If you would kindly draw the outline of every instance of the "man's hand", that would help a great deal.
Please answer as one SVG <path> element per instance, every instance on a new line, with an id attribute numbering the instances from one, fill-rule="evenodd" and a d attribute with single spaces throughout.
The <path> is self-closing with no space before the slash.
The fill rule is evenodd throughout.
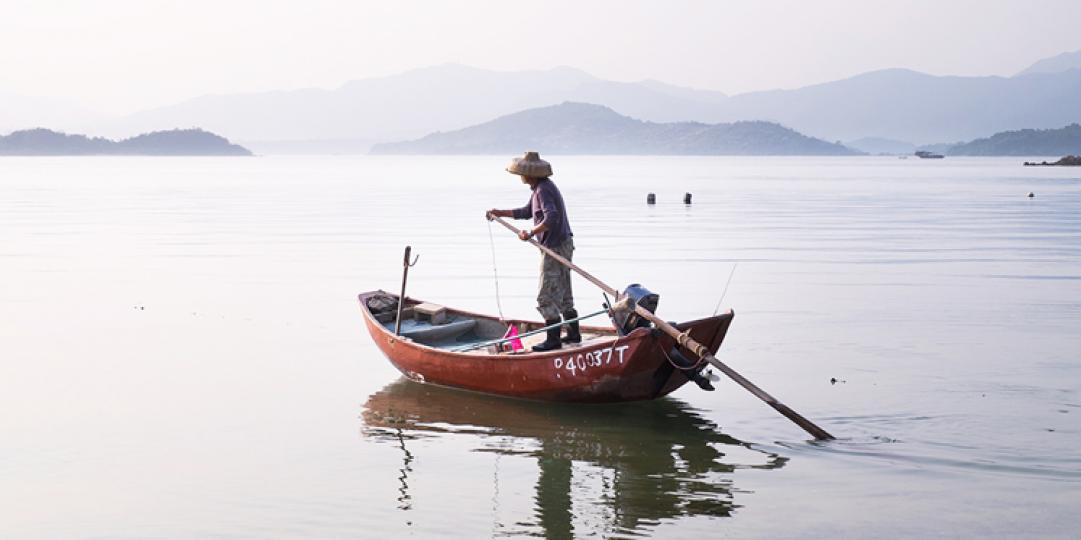
<path id="1" fill-rule="evenodd" d="M 522 241 L 526 241 L 528 240 L 532 237 L 532 233 L 524 230 L 519 230 L 518 232 L 518 236 Z"/>
<path id="2" fill-rule="evenodd" d="M 485 216 L 488 221 L 491 221 L 500 214 L 499 210 L 493 208 L 486 211 Z"/>

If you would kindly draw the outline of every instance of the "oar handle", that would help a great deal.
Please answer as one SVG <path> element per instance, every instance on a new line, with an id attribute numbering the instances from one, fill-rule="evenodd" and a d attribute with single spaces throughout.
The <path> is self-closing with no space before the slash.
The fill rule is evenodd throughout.
<path id="1" fill-rule="evenodd" d="M 711 354 L 707 347 L 694 340 L 688 333 L 680 331 L 642 306 L 636 305 L 635 312 L 653 323 L 660 329 L 676 340 L 680 346 L 692 352 L 701 359 L 705 359 L 712 365 L 780 413 L 798 425 L 818 440 L 830 440 L 835 438 L 824 430 L 783 404 Z M 606 292 L 618 298 L 619 292 L 532 238 L 527 238 L 529 242 Z M 517 235 L 519 230 L 498 216 L 491 215 L 490 217 Z"/>
<path id="2" fill-rule="evenodd" d="M 541 244 L 533 238 L 529 237 L 527 241 L 535 246 L 564 265 L 578 273 L 583 277 L 609 294 L 617 297 L 620 293 L 563 257 L 552 250 Z M 496 221 L 517 235 L 521 231 L 500 217 L 492 215 L 492 219 Z"/>

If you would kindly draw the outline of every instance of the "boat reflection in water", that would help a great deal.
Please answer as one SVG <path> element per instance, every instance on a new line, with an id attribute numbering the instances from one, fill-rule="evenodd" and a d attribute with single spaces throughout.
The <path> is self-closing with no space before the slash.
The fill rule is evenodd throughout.
<path id="1" fill-rule="evenodd" d="M 699 415 L 688 404 L 673 398 L 609 405 L 558 404 L 509 399 L 415 383 L 402 378 L 370 396 L 363 410 L 364 436 L 398 445 L 404 451 L 398 500 L 400 509 L 410 510 L 409 477 L 417 451 L 408 449 L 411 440 L 455 434 L 475 434 L 476 450 L 536 459 L 539 470 L 535 492 L 536 523 L 546 537 L 566 537 L 585 531 L 575 530 L 572 509 L 588 504 L 609 506 L 596 513 L 612 517 L 599 533 L 640 533 L 662 521 L 694 516 L 725 517 L 740 506 L 733 501 L 732 472 L 737 469 L 775 469 L 784 465 L 786 458 L 752 449 L 749 445 L 720 432 L 715 424 Z M 585 465 L 601 469 L 603 494 L 582 495 L 588 501 L 574 500 L 581 479 L 571 477 Z M 527 525 L 518 515 L 513 525 Z"/>

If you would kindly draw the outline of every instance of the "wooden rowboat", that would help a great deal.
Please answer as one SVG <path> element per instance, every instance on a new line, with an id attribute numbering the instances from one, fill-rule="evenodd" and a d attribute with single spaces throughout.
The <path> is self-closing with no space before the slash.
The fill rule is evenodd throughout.
<path id="1" fill-rule="evenodd" d="M 358 296 L 367 327 L 377 345 L 399 371 L 414 381 L 518 398 L 565 402 L 616 402 L 654 399 L 669 394 L 685 384 L 705 363 L 691 364 L 673 351 L 678 349 L 675 338 L 649 328 L 637 328 L 623 336 L 612 327 L 582 326 L 582 342 L 556 350 L 539 353 L 531 352 L 531 345 L 542 336 L 523 337 L 523 350 L 510 352 L 497 345 L 484 345 L 504 337 L 509 325 L 516 326 L 520 334 L 543 328 L 543 323 L 519 320 L 501 320 L 497 317 L 446 308 L 406 297 L 404 304 L 401 336 L 394 333 L 398 296 L 384 291 L 371 291 Z M 673 325 L 716 354 L 735 314 L 730 310 L 719 315 Z"/>
<path id="2" fill-rule="evenodd" d="M 667 395 L 692 380 L 705 390 L 714 390 L 710 382 L 700 371 L 708 363 L 819 440 L 834 440 L 832 435 L 784 404 L 715 357 L 734 315 L 731 310 L 721 315 L 675 324 L 661 319 L 654 313 L 659 297 L 638 284 L 629 285 L 622 294 L 491 212 L 486 215 L 599 288 L 617 301 L 604 307 L 617 323 L 615 328 L 582 327 L 582 342 L 571 347 L 538 353 L 530 352 L 529 343 L 508 352 L 499 339 L 516 331 L 524 337 L 548 329 L 539 323 L 517 320 L 509 321 L 421 302 L 404 297 L 408 270 L 417 260 L 410 260 L 411 247 L 406 246 L 403 261 L 402 293 L 396 297 L 381 290 L 358 295 L 369 331 L 380 349 L 405 376 L 416 381 L 512 397 L 561 402 L 609 402 L 647 400 Z M 412 325 L 405 326 L 407 316 L 414 318 Z M 681 351 L 691 352 L 692 362 Z"/>

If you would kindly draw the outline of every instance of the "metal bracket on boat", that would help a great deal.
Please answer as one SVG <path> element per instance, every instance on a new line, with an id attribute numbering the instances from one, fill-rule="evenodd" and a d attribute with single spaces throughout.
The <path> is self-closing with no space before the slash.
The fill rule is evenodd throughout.
<path id="1" fill-rule="evenodd" d="M 602 292 L 602 294 L 604 301 L 602 305 L 607 313 L 611 322 L 617 333 L 617 335 L 622 336 L 627 335 L 623 330 L 622 325 L 617 321 L 616 317 L 617 307 L 613 306 L 606 293 Z"/>
<path id="2" fill-rule="evenodd" d="M 407 245 L 404 250 L 403 269 L 403 273 L 401 289 L 398 300 L 398 306 L 394 332 L 395 335 L 400 335 L 401 323 L 404 305 L 406 298 L 405 294 L 408 271 L 410 267 L 415 266 L 419 259 L 419 255 L 413 258 L 412 262 L 410 262 L 411 246 Z"/>

